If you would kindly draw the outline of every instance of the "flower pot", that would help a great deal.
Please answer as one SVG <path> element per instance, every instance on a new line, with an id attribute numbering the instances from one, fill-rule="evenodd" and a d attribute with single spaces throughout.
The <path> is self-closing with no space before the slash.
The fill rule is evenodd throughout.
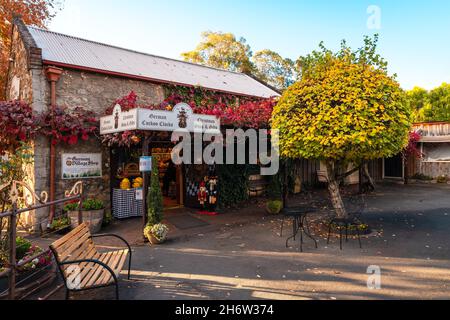
<path id="1" fill-rule="evenodd" d="M 104 209 L 99 210 L 83 211 L 82 210 L 82 214 L 83 222 L 86 222 L 89 227 L 91 233 L 98 233 L 101 229 L 103 221 L 104 215 Z M 78 216 L 79 212 L 77 211 L 69 211 L 68 214 L 71 220 L 72 224 L 72 228 L 76 228 L 78 225 Z"/>
<path id="2" fill-rule="evenodd" d="M 72 227 L 71 225 L 64 227 L 63 227 L 56 230 L 51 231 L 59 235 L 66 235 L 69 231 L 70 233 L 70 231 Z"/>
<path id="3" fill-rule="evenodd" d="M 152 235 L 151 235 L 147 236 L 147 237 L 149 241 L 152 245 L 158 245 L 163 243 L 165 241 L 163 240 L 161 241 L 157 239 L 157 238 Z"/>

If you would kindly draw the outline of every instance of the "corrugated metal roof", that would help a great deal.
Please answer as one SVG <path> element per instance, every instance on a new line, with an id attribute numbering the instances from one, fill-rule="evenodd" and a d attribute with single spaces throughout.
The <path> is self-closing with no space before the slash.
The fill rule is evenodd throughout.
<path id="1" fill-rule="evenodd" d="M 162 57 L 142 53 L 57 33 L 33 27 L 28 28 L 38 47 L 42 49 L 43 60 L 63 64 L 141 77 L 163 82 L 168 82 L 193 86 L 199 86 L 210 89 L 244 95 L 267 98 L 280 95 L 277 92 L 245 74 L 227 71 Z"/>

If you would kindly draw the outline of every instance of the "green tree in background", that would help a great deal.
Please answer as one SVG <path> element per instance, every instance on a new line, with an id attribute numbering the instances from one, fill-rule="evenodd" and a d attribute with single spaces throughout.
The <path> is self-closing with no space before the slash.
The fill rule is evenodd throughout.
<path id="1" fill-rule="evenodd" d="M 376 53 L 377 37 L 371 38 L 365 37 L 363 48 L 353 51 L 343 42 L 340 52 L 334 53 L 322 46 L 320 50 L 300 59 L 301 73 L 301 80 L 287 89 L 274 110 L 271 127 L 280 131 L 280 151 L 282 157 L 291 158 L 317 159 L 325 162 L 327 168 L 329 192 L 337 217 L 346 217 L 347 213 L 340 192 L 340 182 L 369 160 L 392 156 L 398 153 L 408 144 L 411 112 L 404 100 L 404 94 L 399 85 L 387 72 L 387 62 Z M 349 171 L 350 164 L 357 168 Z"/>
<path id="2" fill-rule="evenodd" d="M 250 47 L 244 38 L 238 38 L 234 35 L 230 33 L 214 32 L 209 31 L 202 33 L 202 40 L 193 51 L 182 53 L 182 56 L 185 61 L 236 72 L 242 72 L 253 76 L 280 90 L 284 90 L 296 80 L 297 75 L 295 62 L 289 59 L 285 59 L 275 52 L 267 49 L 259 51 L 254 55 Z"/>
<path id="3" fill-rule="evenodd" d="M 408 104 L 414 112 L 413 120 L 416 122 L 429 122 L 450 121 L 450 84 L 444 83 L 442 85 L 430 91 L 417 87 L 411 90 L 406 93 L 407 102 Z"/>
<path id="4" fill-rule="evenodd" d="M 224 69 L 236 72 L 241 72 L 250 74 L 254 72 L 254 68 L 250 60 L 252 54 L 251 49 L 244 38 L 237 39 L 233 34 L 229 33 L 215 32 L 208 31 L 202 33 L 202 39 L 194 51 L 186 52 L 181 54 L 185 61 L 206 65 L 212 67 Z"/>
<path id="5" fill-rule="evenodd" d="M 295 82 L 296 78 L 295 66 L 295 62 L 290 59 L 285 59 L 275 52 L 267 49 L 258 52 L 252 57 L 252 61 L 256 69 L 256 76 L 263 81 L 279 90 L 284 90 Z"/>
<path id="6" fill-rule="evenodd" d="M 419 87 L 416 87 L 411 90 L 406 92 L 407 103 L 408 103 L 411 109 L 412 110 L 416 110 L 416 111 L 420 110 L 424 108 L 428 102 L 428 91 L 424 89 Z"/>
<path id="7" fill-rule="evenodd" d="M 450 84 L 445 83 L 438 87 L 432 90 L 427 94 L 424 105 L 416 114 L 415 121 L 422 122 L 449 121 L 450 121 Z"/>

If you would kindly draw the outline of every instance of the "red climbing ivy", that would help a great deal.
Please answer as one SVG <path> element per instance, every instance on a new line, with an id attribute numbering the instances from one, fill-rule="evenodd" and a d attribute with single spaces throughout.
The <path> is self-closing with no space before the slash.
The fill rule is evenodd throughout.
<path id="1" fill-rule="evenodd" d="M 37 131 L 36 119 L 33 115 L 32 108 L 26 103 L 18 101 L 12 101 L 8 102 L 0 101 L 0 154 L 2 155 L 9 151 L 9 152 L 13 152 L 24 142 L 30 141 L 33 138 Z"/>
<path id="2" fill-rule="evenodd" d="M 188 103 L 192 108 L 195 113 L 200 114 L 213 115 L 220 118 L 223 126 L 241 128 L 251 128 L 255 129 L 264 128 L 268 128 L 273 109 L 276 103 L 276 99 L 252 99 L 248 97 L 241 97 L 234 95 L 214 92 L 206 90 L 202 88 L 192 88 L 168 85 L 165 87 L 166 93 L 166 98 L 162 103 L 155 105 L 144 105 L 138 103 L 138 97 L 135 92 L 131 92 L 127 95 L 118 99 L 106 110 L 105 114 L 111 115 L 116 104 L 121 105 L 123 111 L 127 111 L 135 108 L 143 108 L 155 110 L 170 110 L 177 104 L 183 102 Z M 103 137 L 103 142 L 109 145 L 129 146 L 140 141 L 135 137 L 139 135 L 139 132 L 132 131 L 128 132 L 107 135 Z"/>
<path id="3" fill-rule="evenodd" d="M 421 158 L 423 155 L 420 149 L 419 149 L 418 145 L 420 141 L 421 137 L 420 133 L 416 132 L 417 131 L 412 131 L 409 136 L 409 140 L 408 144 L 403 151 L 404 158 L 409 157 Z"/>
<path id="4" fill-rule="evenodd" d="M 62 143 L 66 143 L 70 145 L 76 145 L 80 140 L 87 141 L 91 135 L 97 135 L 99 128 L 98 120 L 93 112 L 86 110 L 82 107 L 78 107 L 72 110 L 61 107 L 56 107 L 44 113 L 40 116 L 39 123 L 41 133 L 51 138 L 52 144 L 54 145 Z M 54 126 L 52 126 L 52 118 L 53 120 Z"/>

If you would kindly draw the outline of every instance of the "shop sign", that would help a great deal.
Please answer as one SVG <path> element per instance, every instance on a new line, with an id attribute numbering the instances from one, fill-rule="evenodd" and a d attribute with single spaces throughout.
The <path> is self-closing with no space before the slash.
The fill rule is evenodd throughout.
<path id="1" fill-rule="evenodd" d="M 136 189 L 135 193 L 136 197 L 136 199 L 137 201 L 142 200 L 143 200 L 143 189 Z"/>
<path id="2" fill-rule="evenodd" d="M 62 154 L 62 179 L 79 179 L 98 178 L 102 177 L 102 153 L 96 153 L 94 154 Z"/>
<path id="3" fill-rule="evenodd" d="M 113 111 L 113 115 L 111 116 L 102 117 L 100 120 L 100 128 L 101 134 L 108 134 L 121 132 L 133 130 L 136 130 L 137 126 L 138 113 L 138 109 L 133 109 L 126 112 L 122 112 L 120 105 L 116 105 Z"/>
<path id="4" fill-rule="evenodd" d="M 190 132 L 197 132 L 220 133 L 220 119 L 214 116 L 208 115 L 195 114 L 190 106 L 185 103 L 180 103 L 175 106 L 172 111 L 153 110 L 137 108 L 126 112 L 122 112 L 120 105 L 116 105 L 112 116 L 107 116 L 100 119 L 100 132 L 102 135 L 132 130 L 155 131 L 168 131 L 170 132 L 183 130 Z"/>
<path id="5" fill-rule="evenodd" d="M 140 158 L 140 172 L 151 172 L 152 170 L 152 157 L 148 156 L 144 156 Z"/>

